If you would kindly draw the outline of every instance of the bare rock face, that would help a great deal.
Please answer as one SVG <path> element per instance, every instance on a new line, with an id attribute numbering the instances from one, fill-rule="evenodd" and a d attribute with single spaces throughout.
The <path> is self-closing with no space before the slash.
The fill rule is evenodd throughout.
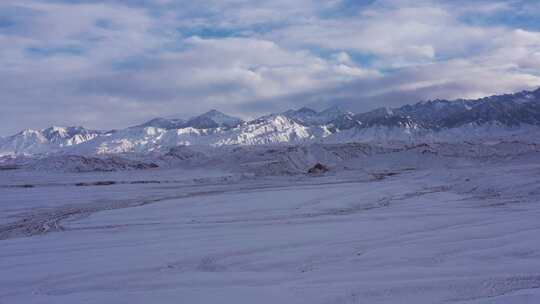
<path id="1" fill-rule="evenodd" d="M 329 168 L 320 163 L 318 163 L 311 168 L 308 171 L 309 174 L 321 174 L 329 171 Z"/>

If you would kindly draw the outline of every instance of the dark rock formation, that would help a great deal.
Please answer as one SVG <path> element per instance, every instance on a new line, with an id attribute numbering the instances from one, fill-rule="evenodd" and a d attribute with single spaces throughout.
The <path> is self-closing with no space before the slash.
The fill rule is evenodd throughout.
<path id="1" fill-rule="evenodd" d="M 329 171 L 329 168 L 320 163 L 318 163 L 311 168 L 308 171 L 309 174 L 321 174 Z"/>

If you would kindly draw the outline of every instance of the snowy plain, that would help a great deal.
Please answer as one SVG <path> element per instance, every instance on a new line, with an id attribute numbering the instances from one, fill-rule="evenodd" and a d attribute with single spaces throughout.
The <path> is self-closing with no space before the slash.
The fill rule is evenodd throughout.
<path id="1" fill-rule="evenodd" d="M 519 148 L 497 147 L 502 152 L 481 158 L 468 147 L 445 155 L 424 149 L 379 153 L 356 157 L 332 164 L 330 172 L 319 175 L 295 174 L 275 176 L 228 170 L 227 166 L 157 169 L 135 171 L 78 173 L 18 170 L 0 171 L 0 303 L 343 303 L 540 303 L 540 153 L 537 148 L 511 153 Z"/>

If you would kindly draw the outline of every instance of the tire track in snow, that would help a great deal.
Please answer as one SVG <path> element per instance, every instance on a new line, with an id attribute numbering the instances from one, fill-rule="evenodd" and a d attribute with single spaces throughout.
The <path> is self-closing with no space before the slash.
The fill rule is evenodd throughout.
<path id="1" fill-rule="evenodd" d="M 281 189 L 352 183 L 369 182 L 372 180 L 352 179 L 350 180 L 328 181 L 319 182 L 311 180 L 294 184 L 289 183 L 277 185 L 258 182 L 245 184 L 245 180 L 242 184 L 224 183 L 214 183 L 206 185 L 197 185 L 196 188 L 205 187 L 211 188 L 216 187 L 218 189 L 209 189 L 198 191 L 187 192 L 150 199 L 136 200 L 112 201 L 87 203 L 87 204 L 70 205 L 24 215 L 22 219 L 2 225 L 0 225 L 0 241 L 15 238 L 36 236 L 54 232 L 59 232 L 66 229 L 61 225 L 63 221 L 76 218 L 82 218 L 101 211 L 138 207 L 146 205 L 174 199 L 183 199 L 192 197 L 214 195 L 244 191 L 254 191 L 274 189 Z M 187 188 L 192 188 L 195 186 L 191 185 Z M 178 190 L 183 189 L 179 186 Z"/>

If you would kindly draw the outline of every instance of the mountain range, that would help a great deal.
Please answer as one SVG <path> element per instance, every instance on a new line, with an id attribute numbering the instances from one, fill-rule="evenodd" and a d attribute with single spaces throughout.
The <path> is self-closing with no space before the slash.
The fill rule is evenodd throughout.
<path id="1" fill-rule="evenodd" d="M 474 100 L 434 100 L 393 108 L 381 108 L 357 114 L 334 107 L 321 111 L 305 108 L 267 115 L 248 121 L 213 110 L 188 120 L 156 118 L 139 125 L 113 131 L 91 130 L 81 127 L 52 127 L 40 130 L 27 129 L 9 137 L 0 138 L 0 156 L 11 155 L 29 155 L 58 153 L 80 155 L 130 153 L 147 153 L 165 151 L 177 146 L 190 146 L 213 147 L 235 145 L 256 145 L 367 142 L 390 143 L 395 141 L 406 142 L 455 142 L 473 140 L 486 141 L 503 138 L 525 139 L 536 143 L 540 138 L 540 89 L 511 94 L 497 95 Z"/>

